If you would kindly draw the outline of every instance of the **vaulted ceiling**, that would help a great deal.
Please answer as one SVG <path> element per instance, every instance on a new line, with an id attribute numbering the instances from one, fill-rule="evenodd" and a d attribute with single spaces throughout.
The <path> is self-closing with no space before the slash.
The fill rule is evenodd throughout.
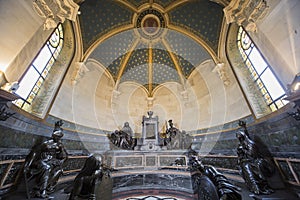
<path id="1" fill-rule="evenodd" d="M 206 60 L 211 59 L 215 60 L 218 54 L 219 43 L 222 30 L 222 24 L 224 20 L 223 10 L 223 6 L 212 1 L 208 0 L 197 0 L 193 1 L 181 0 L 88 0 L 80 2 L 80 9 L 79 22 L 81 31 L 83 60 L 87 60 L 92 59 L 96 61 L 107 70 L 116 83 L 127 81 L 135 82 L 143 86 L 151 97 L 154 88 L 160 84 L 167 82 L 174 82 L 183 83 L 189 76 L 196 67 Z"/>

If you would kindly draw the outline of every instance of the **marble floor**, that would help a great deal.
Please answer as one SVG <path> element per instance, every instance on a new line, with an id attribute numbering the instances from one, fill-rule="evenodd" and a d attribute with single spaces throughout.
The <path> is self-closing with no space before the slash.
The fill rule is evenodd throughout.
<path id="1" fill-rule="evenodd" d="M 238 182 L 234 184 L 238 186 L 242 189 L 241 191 L 243 200 L 293 200 L 300 199 L 299 194 L 300 194 L 293 190 L 286 189 L 276 190 L 274 191 L 276 192 L 271 195 L 263 195 L 255 196 L 252 194 L 245 188 L 243 183 Z M 51 195 L 52 199 L 57 200 L 68 200 L 69 195 L 64 192 L 64 188 L 68 186 L 66 184 L 62 184 L 57 190 L 57 191 L 52 194 Z M 26 193 L 21 191 L 15 191 L 17 192 L 13 192 L 8 195 L 4 197 L 0 198 L 0 200 L 26 200 Z M 99 199 L 102 200 L 111 200 L 103 197 Z M 38 200 L 38 198 L 31 198 L 31 200 Z"/>

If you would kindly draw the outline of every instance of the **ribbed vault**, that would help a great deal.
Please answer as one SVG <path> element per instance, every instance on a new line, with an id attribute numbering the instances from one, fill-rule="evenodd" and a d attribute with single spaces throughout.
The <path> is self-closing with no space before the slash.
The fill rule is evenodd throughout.
<path id="1" fill-rule="evenodd" d="M 222 6 L 208 0 L 190 1 L 181 0 L 175 1 L 122 1 L 92 0 L 81 3 L 80 10 L 81 14 L 79 18 L 82 36 L 83 62 L 91 58 L 99 62 L 110 73 L 117 85 L 126 81 L 138 83 L 146 89 L 149 97 L 153 96 L 153 90 L 161 84 L 168 82 L 177 82 L 184 86 L 187 79 L 196 67 L 206 60 L 211 59 L 216 61 L 220 35 L 223 19 L 223 15 Z"/>

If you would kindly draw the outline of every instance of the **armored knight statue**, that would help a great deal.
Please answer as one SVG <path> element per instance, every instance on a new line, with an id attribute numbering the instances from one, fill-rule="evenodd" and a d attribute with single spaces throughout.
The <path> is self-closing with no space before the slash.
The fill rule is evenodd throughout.
<path id="1" fill-rule="evenodd" d="M 51 139 L 44 142 L 35 146 L 25 160 L 24 169 L 24 174 L 26 183 L 27 191 L 27 196 L 29 197 L 31 196 L 41 198 L 48 198 L 48 194 L 54 191 L 58 181 L 60 177 L 63 173 L 63 165 L 67 158 L 67 153 L 61 140 L 63 136 L 63 130 L 61 127 L 64 123 L 60 120 L 55 123 L 55 127 L 53 131 Z M 35 185 L 31 191 L 29 191 L 29 182 L 33 179 L 35 179 Z"/>
<path id="2" fill-rule="evenodd" d="M 82 198 L 91 200 L 100 199 L 102 198 L 96 195 L 95 191 L 100 184 L 102 180 L 103 176 L 108 175 L 106 176 L 110 176 L 111 171 L 113 171 L 113 169 L 108 167 L 103 164 L 103 159 L 101 154 L 91 154 L 86 160 L 84 166 L 76 177 L 74 181 L 73 188 L 72 187 L 71 193 L 69 197 L 69 200 L 74 200 L 78 198 Z"/>
<path id="3" fill-rule="evenodd" d="M 198 188 L 198 195 L 199 199 L 208 199 L 231 200 L 241 200 L 242 198 L 240 192 L 239 193 L 240 188 L 237 187 L 229 182 L 227 178 L 222 174 L 216 170 L 213 166 L 209 165 L 204 165 L 201 161 L 197 156 L 192 154 L 193 155 L 189 155 L 189 162 L 190 170 L 193 172 L 198 172 L 194 181 L 195 186 L 194 187 Z"/>
<path id="4" fill-rule="evenodd" d="M 180 134 L 179 128 L 178 130 L 175 126 L 174 128 L 173 120 L 169 119 L 171 120 L 168 120 L 168 124 L 169 126 L 166 131 L 166 134 L 164 144 L 165 145 L 169 148 L 167 149 L 178 149 L 180 144 L 179 137 L 180 137 L 179 132 Z"/>
<path id="5" fill-rule="evenodd" d="M 272 176 L 275 171 L 275 167 L 271 159 L 265 157 L 261 151 L 259 146 L 252 140 L 249 137 L 244 131 L 238 131 L 236 135 L 239 142 L 237 149 L 238 159 L 238 163 L 240 170 L 240 172 L 249 190 L 255 194 L 270 194 L 274 191 L 268 186 L 267 178 Z"/>

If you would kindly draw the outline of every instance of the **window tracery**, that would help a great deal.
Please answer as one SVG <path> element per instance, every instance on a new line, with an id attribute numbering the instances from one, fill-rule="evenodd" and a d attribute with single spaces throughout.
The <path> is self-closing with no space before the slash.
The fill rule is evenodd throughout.
<path id="1" fill-rule="evenodd" d="M 237 42 L 238 47 L 239 51 L 242 56 L 243 60 L 249 71 L 253 80 L 256 84 L 261 92 L 264 99 L 272 111 L 275 111 L 285 105 L 287 102 L 282 99 L 286 97 L 284 88 L 283 88 L 273 72 L 270 66 L 261 54 L 261 53 L 251 39 L 244 29 L 241 26 L 238 31 Z"/>
<path id="2" fill-rule="evenodd" d="M 38 93 L 50 70 L 62 50 L 64 38 L 63 33 L 63 28 L 61 24 L 59 24 L 50 37 L 46 43 L 41 49 L 41 50 L 31 64 L 26 72 L 23 76 L 20 82 L 19 87 L 16 92 L 22 99 L 17 100 L 15 103 L 17 106 L 25 110 L 28 110 L 31 104 Z"/>

